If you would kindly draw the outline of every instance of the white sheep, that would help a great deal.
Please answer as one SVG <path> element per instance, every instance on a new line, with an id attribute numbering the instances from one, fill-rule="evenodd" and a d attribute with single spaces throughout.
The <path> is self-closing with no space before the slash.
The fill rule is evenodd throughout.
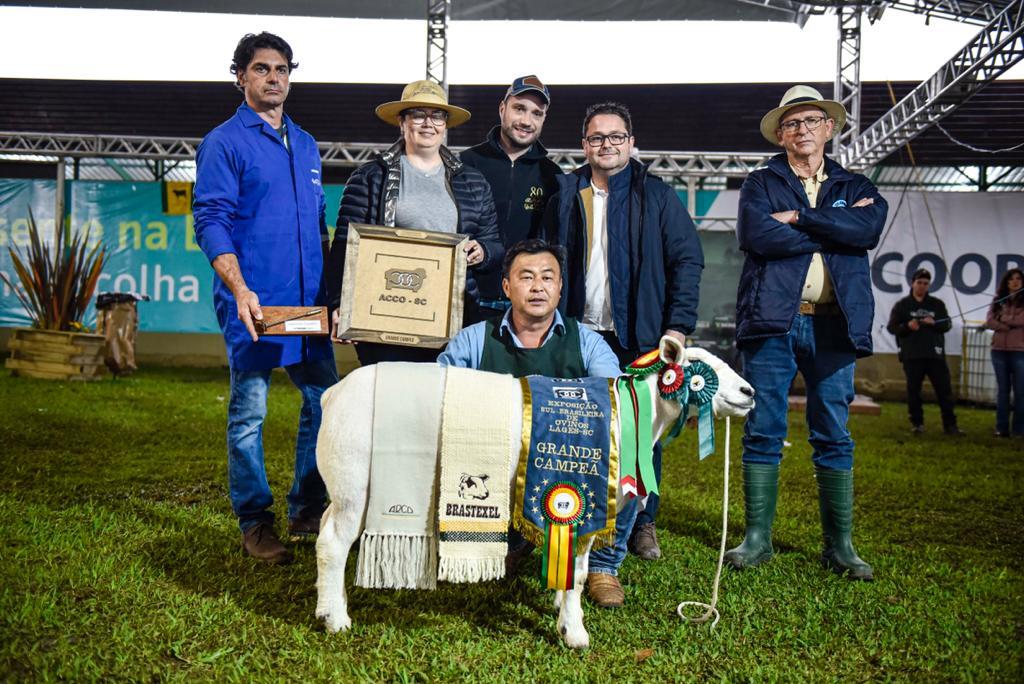
<path id="1" fill-rule="evenodd" d="M 344 583 L 346 563 L 350 548 L 363 530 L 369 493 L 374 390 L 376 375 L 375 365 L 356 369 L 322 396 L 323 418 L 317 446 L 317 464 L 331 497 L 331 503 L 323 515 L 317 546 L 318 571 L 316 616 L 324 619 L 328 632 L 345 631 L 351 626 Z M 753 407 L 754 390 L 723 361 L 702 349 L 685 349 L 685 361 L 704 361 L 718 374 L 719 386 L 712 403 L 715 416 L 745 416 Z M 589 543 L 576 558 L 575 585 L 571 590 L 556 592 L 555 604 L 559 611 L 557 626 L 569 648 L 587 648 L 590 638 L 584 626 L 580 597 L 588 570 Z M 656 387 L 657 373 L 643 379 L 655 400 L 651 430 L 655 441 L 674 424 L 682 410 L 678 401 L 662 399 Z M 684 356 L 683 348 L 675 338 L 666 335 L 660 342 L 659 353 L 663 361 L 681 363 Z M 512 425 L 509 438 L 515 445 L 520 442 L 521 418 Z M 512 462 L 506 485 L 514 491 L 517 464 Z M 612 425 L 613 439 L 617 438 L 619 425 Z M 621 509 L 623 493 L 619 488 L 618 504 Z M 439 374 L 446 370 L 438 366 Z"/>

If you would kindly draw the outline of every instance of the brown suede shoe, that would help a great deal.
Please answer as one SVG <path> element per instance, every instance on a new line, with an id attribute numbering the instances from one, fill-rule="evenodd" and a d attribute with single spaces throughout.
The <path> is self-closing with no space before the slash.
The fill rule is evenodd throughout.
<path id="1" fill-rule="evenodd" d="M 622 607 L 624 603 L 624 591 L 617 577 L 606 573 L 589 573 L 587 579 L 588 596 L 593 603 L 599 607 L 612 609 Z"/>
<path id="2" fill-rule="evenodd" d="M 640 525 L 635 529 L 628 543 L 629 550 L 635 555 L 645 560 L 655 560 L 660 559 L 661 553 L 657 538 L 655 525 L 653 522 Z"/>
<path id="3" fill-rule="evenodd" d="M 320 524 L 320 518 L 302 518 L 298 519 L 290 519 L 288 523 L 288 533 L 289 541 L 294 542 L 314 542 L 319 534 Z"/>
<path id="4" fill-rule="evenodd" d="M 286 564 L 292 562 L 292 554 L 280 541 L 272 524 L 268 523 L 259 523 L 242 533 L 242 548 L 247 555 L 270 564 Z"/>

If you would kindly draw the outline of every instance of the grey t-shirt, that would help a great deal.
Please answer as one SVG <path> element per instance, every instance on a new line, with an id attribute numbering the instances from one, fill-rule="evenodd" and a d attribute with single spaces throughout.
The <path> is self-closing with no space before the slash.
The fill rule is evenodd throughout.
<path id="1" fill-rule="evenodd" d="M 401 180 L 395 220 L 397 227 L 428 230 L 451 233 L 456 233 L 458 220 L 456 206 L 446 186 L 445 168 L 442 162 L 434 169 L 425 173 L 411 164 L 404 154 L 401 158 Z"/>

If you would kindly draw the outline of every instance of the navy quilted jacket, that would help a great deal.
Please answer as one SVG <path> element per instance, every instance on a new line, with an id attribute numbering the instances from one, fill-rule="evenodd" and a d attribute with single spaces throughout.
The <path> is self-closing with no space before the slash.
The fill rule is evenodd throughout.
<path id="1" fill-rule="evenodd" d="M 404 150 L 401 140 L 377 158 L 359 167 L 351 176 L 346 185 L 339 210 L 337 226 L 326 269 L 327 300 L 332 310 L 339 306 L 343 275 L 349 222 L 393 226 L 400 182 L 400 157 Z M 458 217 L 458 232 L 478 241 L 486 251 L 482 264 L 467 269 L 466 282 L 466 297 L 474 302 L 480 298 L 474 272 L 480 269 L 499 268 L 504 255 L 504 248 L 498 232 L 496 213 L 490 187 L 483 175 L 475 169 L 464 165 L 443 146 L 440 154 L 445 165 L 449 191 L 455 200 Z"/>
<path id="2" fill-rule="evenodd" d="M 827 179 L 818 191 L 817 208 L 810 208 L 803 186 L 790 168 L 785 153 L 769 159 L 766 166 L 750 174 L 741 188 L 737 226 L 738 243 L 746 254 L 737 295 L 737 343 L 787 334 L 797 314 L 802 288 L 814 252 L 821 252 L 834 286 L 837 301 L 846 319 L 849 337 L 859 357 L 872 354 L 871 330 L 874 314 L 874 301 L 870 279 L 868 251 L 877 245 L 886 220 L 888 205 L 875 186 L 863 175 L 850 173 L 828 157 L 824 160 Z M 800 215 L 797 224 L 780 223 L 771 217 L 772 213 L 799 209 Z M 867 197 L 875 199 L 872 206 L 853 208 L 854 202 Z"/>

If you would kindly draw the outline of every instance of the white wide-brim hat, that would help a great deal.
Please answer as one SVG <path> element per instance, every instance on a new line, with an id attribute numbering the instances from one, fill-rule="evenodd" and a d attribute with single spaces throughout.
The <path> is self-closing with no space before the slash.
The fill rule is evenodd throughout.
<path id="1" fill-rule="evenodd" d="M 400 115 L 402 111 L 412 108 L 441 109 L 447 112 L 449 116 L 447 124 L 447 128 L 454 128 L 471 119 L 471 114 L 468 110 L 448 104 L 446 93 L 438 84 L 428 80 L 418 80 L 407 85 L 403 90 L 400 100 L 388 102 L 378 106 L 375 111 L 376 115 L 385 122 L 396 126 L 400 125 Z"/>
<path id="2" fill-rule="evenodd" d="M 796 107 L 807 106 L 814 106 L 826 112 L 827 116 L 835 121 L 832 136 L 838 134 L 845 126 L 847 115 L 845 107 L 837 101 L 824 99 L 819 91 L 809 86 L 803 85 L 796 85 L 787 90 L 780 101 L 780 105 L 766 114 L 762 119 L 760 125 L 760 130 L 764 138 L 774 145 L 780 145 L 776 134 L 782 117 L 790 110 Z"/>

